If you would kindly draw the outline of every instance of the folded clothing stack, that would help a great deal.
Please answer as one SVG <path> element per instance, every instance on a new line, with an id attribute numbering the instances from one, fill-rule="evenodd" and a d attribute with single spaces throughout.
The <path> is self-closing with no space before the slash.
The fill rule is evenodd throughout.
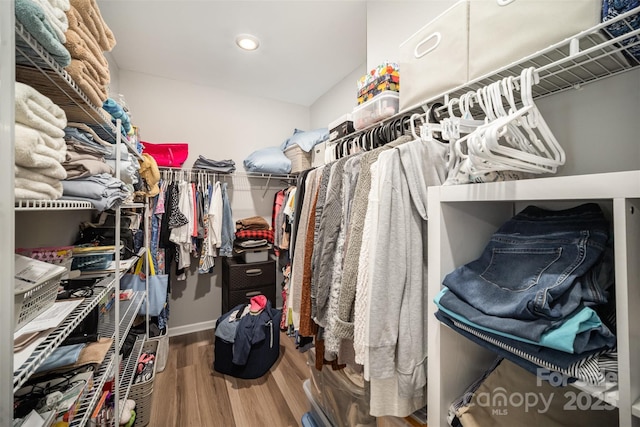
<path id="1" fill-rule="evenodd" d="M 214 160 L 208 159 L 201 155 L 199 155 L 198 159 L 194 162 L 193 169 L 200 169 L 209 171 L 217 173 L 229 174 L 235 172 L 235 162 L 232 160 Z"/>
<path id="2" fill-rule="evenodd" d="M 94 0 L 70 0 L 70 7 L 66 12 L 68 23 L 65 45 L 70 55 L 70 63 L 65 66 L 68 73 L 93 104 L 100 107 L 108 98 L 108 85 L 110 81 L 109 67 L 104 53 L 112 50 L 116 43 L 113 34 L 103 19 L 97 4 Z"/>
<path id="3" fill-rule="evenodd" d="M 265 219 L 259 216 L 253 216 L 236 221 L 236 229 L 234 245 L 235 252 L 242 252 L 249 249 L 254 250 L 269 249 L 273 243 L 274 235 L 273 231 Z"/>
<path id="4" fill-rule="evenodd" d="M 611 353 L 616 346 L 615 327 L 609 320 L 615 307 L 609 299 L 613 286 L 613 259 L 608 223 L 600 207 L 594 203 L 587 203 L 570 209 L 551 211 L 530 205 L 504 224 L 495 232 L 480 258 L 456 269 L 445 277 L 442 290 L 434 301 L 440 310 L 435 314 L 438 319 L 466 337 L 496 352 L 534 373 L 541 367 L 561 373 L 569 377 L 597 384 L 604 379 L 601 356 Z"/>
<path id="5" fill-rule="evenodd" d="M 95 209 L 102 211 L 115 208 L 127 200 L 132 200 L 132 193 L 121 180 L 114 178 L 111 174 L 102 173 L 104 174 L 91 175 L 71 180 L 66 180 L 62 182 L 63 188 L 63 195 L 60 199 L 69 200 L 79 200 L 88 201 L 92 203 Z"/>
<path id="6" fill-rule="evenodd" d="M 68 8 L 68 2 L 61 0 L 15 0 L 15 12 L 16 20 L 22 24 L 25 29 L 40 45 L 43 49 L 49 53 L 52 57 L 60 66 L 65 67 L 69 65 L 71 61 L 71 54 L 63 44 L 66 40 L 65 32 L 67 31 L 68 23 L 65 13 Z M 23 50 L 29 46 L 20 37 L 16 37 L 16 47 Z M 30 61 L 24 56 L 20 55 L 16 55 L 16 62 L 31 65 Z"/>
<path id="7" fill-rule="evenodd" d="M 30 86 L 15 82 L 15 199 L 55 200 L 62 196 L 62 181 L 68 176 L 62 164 L 66 155 L 65 133 L 63 129 L 67 126 L 66 113 L 48 98 Z"/>

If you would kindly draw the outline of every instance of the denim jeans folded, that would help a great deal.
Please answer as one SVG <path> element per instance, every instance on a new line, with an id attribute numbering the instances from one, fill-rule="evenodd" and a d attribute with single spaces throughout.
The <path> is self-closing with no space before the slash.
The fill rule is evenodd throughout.
<path id="1" fill-rule="evenodd" d="M 616 339 L 612 332 L 603 324 L 595 311 L 587 307 L 582 307 L 567 318 L 562 320 L 551 320 L 547 319 L 527 320 L 510 319 L 486 315 L 459 299 L 445 287 L 436 298 L 435 302 L 439 309 L 449 316 L 476 329 L 511 339 L 558 350 L 569 353 L 583 353 L 604 348 L 610 348 L 615 345 Z"/>
<path id="2" fill-rule="evenodd" d="M 548 211 L 534 207 L 529 207 L 504 224 L 493 236 L 478 259 L 458 268 L 446 276 L 443 282 L 457 297 L 488 315 L 525 320 L 545 319 L 562 319 L 572 313 L 585 301 L 600 303 L 606 301 L 606 294 L 589 276 L 590 270 L 600 262 L 608 240 L 608 225 L 597 205 L 589 204 L 562 211 Z"/>

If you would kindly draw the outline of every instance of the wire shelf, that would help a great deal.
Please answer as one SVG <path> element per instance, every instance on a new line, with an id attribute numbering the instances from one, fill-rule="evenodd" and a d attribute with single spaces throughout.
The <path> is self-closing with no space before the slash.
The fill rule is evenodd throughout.
<path id="1" fill-rule="evenodd" d="M 71 200 L 16 200 L 15 205 L 15 211 L 49 210 L 72 210 L 91 209 L 95 209 L 92 203 L 87 201 Z"/>
<path id="2" fill-rule="evenodd" d="M 336 144 L 348 140 L 404 116 L 426 111 L 429 106 L 435 103 L 446 105 L 450 99 L 458 98 L 470 91 L 476 91 L 509 76 L 518 80 L 523 69 L 534 67 L 540 78 L 540 82 L 532 87 L 532 96 L 537 99 L 572 89 L 576 89 L 584 85 L 629 71 L 640 66 L 640 57 L 637 53 L 640 49 L 640 29 L 633 27 L 632 20 L 637 20 L 640 13 L 640 6 L 632 10 L 584 31 L 495 71 L 413 105 L 382 121 L 330 142 Z M 614 28 L 626 28 L 628 32 L 614 37 L 609 29 Z M 472 112 L 482 112 L 477 106 Z"/>
<path id="3" fill-rule="evenodd" d="M 136 340 L 122 373 L 119 384 L 120 398 L 122 401 L 126 401 L 131 389 L 138 361 L 142 352 L 145 341 L 145 337 L 141 337 Z M 125 408 L 120 408 L 120 413 L 123 409 Z"/>
<path id="4" fill-rule="evenodd" d="M 114 365 L 116 357 L 113 344 L 104 361 L 100 366 L 94 375 L 94 389 L 85 397 L 81 403 L 77 414 L 70 426 L 84 426 L 87 422 L 99 398 L 104 384 Z M 119 324 L 121 337 L 125 337 L 128 333 L 139 310 L 144 300 L 144 292 L 135 292 L 131 300 L 121 302 L 123 313 L 122 318 Z M 137 340 L 132 351 L 127 363 L 127 367 L 123 371 L 119 384 L 121 392 L 121 399 L 125 398 L 122 391 L 125 384 L 130 384 L 125 390 L 127 395 L 131 384 L 131 379 L 133 375 L 132 371 L 129 371 L 131 360 L 137 361 L 142 350 L 142 345 L 145 340 Z M 99 332 L 100 336 L 113 338 L 115 335 L 115 314 L 113 310 L 103 320 L 99 327 Z M 121 339 L 120 344 L 124 344 L 124 339 Z"/>
<path id="5" fill-rule="evenodd" d="M 39 344 L 35 350 L 21 366 L 14 370 L 13 386 L 15 392 L 19 389 L 47 358 L 66 338 L 75 328 L 98 304 L 114 287 L 114 276 L 108 276 L 96 285 L 94 288 L 97 292 L 91 297 L 86 299 L 75 309 L 70 313 L 60 326 L 53 331 L 43 342 Z"/>
<path id="6" fill-rule="evenodd" d="M 64 110 L 68 121 L 85 123 L 92 127 L 101 138 L 115 143 L 119 129 L 112 123 L 110 114 L 99 106 L 94 105 L 73 79 L 53 58 L 25 28 L 21 23 L 16 20 L 15 25 L 16 46 L 15 53 L 15 77 L 17 82 L 24 82 L 49 98 Z M 136 148 L 126 138 L 122 141 L 133 155 L 140 159 L 141 157 Z"/>

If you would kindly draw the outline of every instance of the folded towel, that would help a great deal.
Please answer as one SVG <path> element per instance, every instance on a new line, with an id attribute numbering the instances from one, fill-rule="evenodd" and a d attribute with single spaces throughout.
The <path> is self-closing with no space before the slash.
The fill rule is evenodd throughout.
<path id="1" fill-rule="evenodd" d="M 65 43 L 66 39 L 64 34 L 68 28 L 68 20 L 65 11 L 51 4 L 51 2 L 47 0 L 34 0 L 43 10 L 48 21 L 60 43 Z"/>
<path id="2" fill-rule="evenodd" d="M 91 76 L 85 62 L 81 60 L 72 59 L 71 64 L 65 69 L 74 81 L 94 105 L 99 106 L 108 98 L 107 90 L 104 86 L 100 86 Z"/>
<path id="3" fill-rule="evenodd" d="M 89 29 L 100 47 L 105 51 L 111 51 L 116 43 L 114 35 L 103 19 L 98 6 L 95 0 L 71 0 L 70 2 L 72 7 L 76 9 L 80 14 L 83 22 Z"/>
<path id="4" fill-rule="evenodd" d="M 116 101 L 111 98 L 109 98 L 104 101 L 102 108 L 110 114 L 114 120 L 120 118 L 124 131 L 128 134 L 131 128 L 130 120 L 128 115 L 120 105 Z"/>
<path id="5" fill-rule="evenodd" d="M 63 67 L 67 66 L 71 59 L 70 53 L 58 38 L 55 31 L 50 24 L 42 7 L 31 0 L 15 0 L 15 12 L 16 20 L 20 22 L 25 28 L 53 58 L 59 64 Z"/>
<path id="6" fill-rule="evenodd" d="M 52 5 L 53 6 L 65 12 L 69 10 L 71 6 L 70 5 L 70 1 L 68 0 L 49 0 L 49 1 Z"/>
<path id="7" fill-rule="evenodd" d="M 19 123 L 15 123 L 15 134 L 20 136 L 21 139 L 28 138 L 37 140 L 44 145 L 57 153 L 52 153 L 53 157 L 57 159 L 60 158 L 64 159 L 64 155 L 66 152 L 66 142 L 64 138 L 52 137 L 45 133 Z"/>
<path id="8" fill-rule="evenodd" d="M 44 182 L 30 180 L 28 179 L 15 177 L 14 181 L 15 195 L 15 199 L 46 200 L 55 200 L 60 198 L 63 193 L 62 181 L 57 181 L 56 185 L 51 185 Z"/>
<path id="9" fill-rule="evenodd" d="M 28 167 L 42 167 L 32 163 L 34 158 L 43 157 L 51 158 L 54 162 L 60 163 L 65 160 L 66 151 L 66 143 L 63 143 L 61 147 L 57 149 L 51 148 L 47 143 L 43 137 L 43 133 L 37 130 L 24 125 L 16 124 L 14 128 L 15 149 L 16 155 L 15 160 L 15 164 Z"/>
<path id="10" fill-rule="evenodd" d="M 62 171 L 55 169 L 31 168 L 15 165 L 14 167 L 15 177 L 36 181 L 43 182 L 52 186 L 55 186 L 57 182 L 66 179 L 67 175 L 63 168 Z"/>
<path id="11" fill-rule="evenodd" d="M 101 364 L 105 357 L 113 342 L 112 338 L 101 338 L 96 342 L 88 343 L 82 350 L 76 362 L 72 367 L 79 367 L 88 364 Z"/>
<path id="12" fill-rule="evenodd" d="M 97 47 L 91 39 L 87 38 L 83 38 L 82 32 L 70 27 L 66 34 L 67 42 L 66 40 L 65 46 L 69 51 L 72 58 L 82 60 L 87 62 L 93 67 L 95 71 L 103 77 L 103 79 L 109 79 L 108 63 L 105 58 L 102 52 L 96 52 Z"/>
<path id="13" fill-rule="evenodd" d="M 15 84 L 15 121 L 40 131 L 56 138 L 64 138 L 64 133 L 63 129 L 67 126 L 66 113 L 57 105 L 47 97 L 30 86 L 17 82 Z"/>

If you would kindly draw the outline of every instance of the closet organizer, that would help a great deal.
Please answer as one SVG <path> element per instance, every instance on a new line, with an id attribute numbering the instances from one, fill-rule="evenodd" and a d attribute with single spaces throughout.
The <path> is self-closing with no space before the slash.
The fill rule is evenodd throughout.
<path id="1" fill-rule="evenodd" d="M 518 212 L 531 205 L 553 210 L 573 208 L 593 201 L 599 206 L 611 226 L 614 256 L 615 282 L 611 294 L 615 294 L 615 333 L 617 340 L 617 375 L 607 375 L 597 385 L 580 382 L 569 386 L 576 398 L 576 410 L 607 408 L 617 410 L 619 426 L 640 425 L 640 341 L 639 316 L 634 309 L 640 302 L 640 274 L 637 261 L 640 248 L 640 170 L 568 176 L 533 178 L 526 180 L 428 187 L 428 275 L 426 296 L 428 315 L 428 336 L 427 405 L 429 426 L 448 426 L 450 419 L 450 406 L 493 365 L 497 355 L 441 322 L 435 317 L 438 307 L 434 302 L 442 291 L 444 277 L 456 269 L 478 258 L 494 232 Z M 640 7 L 635 9 L 469 82 L 431 97 L 379 123 L 353 133 L 328 145 L 327 150 L 334 153 L 334 161 L 373 141 L 389 142 L 383 129 L 403 120 L 426 111 L 442 111 L 453 101 L 508 78 L 519 81 L 523 71 L 531 67 L 540 78 L 532 87 L 532 98 L 536 100 L 572 89 L 638 68 L 640 61 L 636 51 L 640 45 L 640 30 L 635 24 L 640 16 Z M 626 29 L 624 34 L 608 31 L 613 27 Z M 478 118 L 482 112 L 476 103 L 473 116 Z M 294 279 L 296 265 L 294 252 Z M 565 416 L 572 417 L 571 410 Z M 632 91 L 629 96 L 639 95 Z"/>
<path id="2" fill-rule="evenodd" d="M 29 229 L 14 229 L 21 215 L 30 215 L 31 219 L 39 223 L 56 222 L 48 224 L 51 233 L 58 233 L 59 239 L 72 243 L 82 218 L 88 221 L 95 212 L 92 204 L 88 202 L 61 200 L 22 200 L 14 202 L 14 81 L 26 83 L 45 95 L 65 111 L 68 121 L 88 124 L 102 138 L 116 143 L 116 158 L 120 159 L 121 142 L 125 144 L 131 155 L 141 158 L 136 149 L 122 137 L 120 119 L 114 125 L 104 110 L 92 103 L 70 76 L 22 25 L 15 18 L 13 2 L 1 2 L 0 7 L 0 73 L 0 139 L 4 142 L 1 155 L 0 203 L 2 254 L 0 258 L 2 283 L 14 284 L 14 254 L 16 237 L 28 238 Z M 29 357 L 15 364 L 13 350 L 14 326 L 13 286 L 0 286 L 0 300 L 4 305 L 0 317 L 0 424 L 10 425 L 13 418 L 13 396 L 81 321 L 97 306 L 101 299 L 115 292 L 114 307 L 98 326 L 101 337 L 110 337 L 114 342 L 101 365 L 94 372 L 92 389 L 83 396 L 71 426 L 86 426 L 109 374 L 115 373 L 113 389 L 117 414 L 119 399 L 126 399 L 130 390 L 138 358 L 143 348 L 145 337 L 139 338 L 135 343 L 129 357 L 121 362 L 118 355 L 128 332 L 145 299 L 146 291 L 136 292 L 130 300 L 120 302 L 120 277 L 127 266 L 132 264 L 148 248 L 148 233 L 145 233 L 145 243 L 143 249 L 125 264 L 120 258 L 120 244 L 115 245 L 115 265 L 112 272 L 98 282 L 91 297 L 87 298 L 66 317 L 64 321 L 39 343 Z M 115 209 L 115 241 L 120 242 L 120 210 L 124 208 L 145 209 L 145 226 L 147 230 L 147 202 L 124 204 Z M 120 178 L 120 162 L 116 160 L 115 177 Z"/>

